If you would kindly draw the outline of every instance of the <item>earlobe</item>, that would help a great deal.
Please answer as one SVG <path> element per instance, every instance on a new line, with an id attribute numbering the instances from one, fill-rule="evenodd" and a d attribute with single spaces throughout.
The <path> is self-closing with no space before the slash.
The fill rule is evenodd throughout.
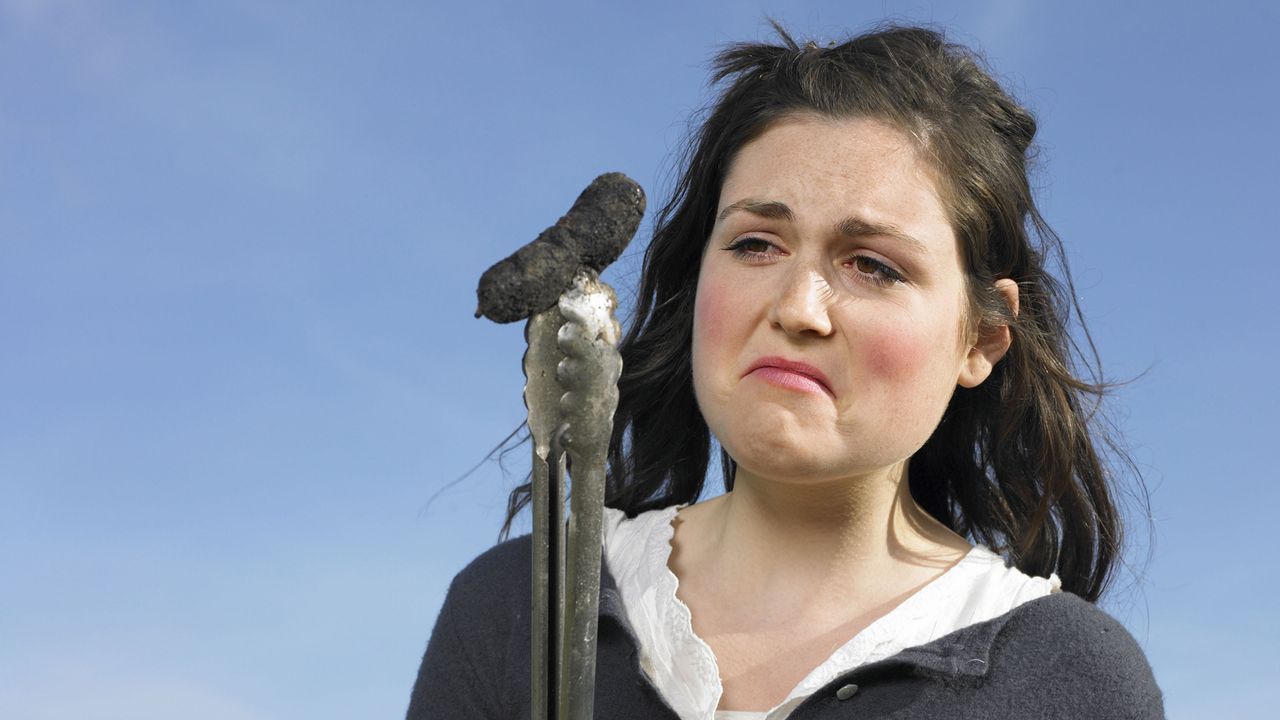
<path id="1" fill-rule="evenodd" d="M 964 388 L 975 388 L 988 378 L 996 363 L 1006 354 L 1012 343 L 1012 334 L 1008 323 L 981 328 L 976 342 L 969 350 L 962 367 L 957 383 Z M 1013 317 L 1017 318 L 1019 310 L 1019 295 L 1017 283 L 1006 277 L 995 282 L 996 291 L 1000 292 L 1009 308 Z"/>

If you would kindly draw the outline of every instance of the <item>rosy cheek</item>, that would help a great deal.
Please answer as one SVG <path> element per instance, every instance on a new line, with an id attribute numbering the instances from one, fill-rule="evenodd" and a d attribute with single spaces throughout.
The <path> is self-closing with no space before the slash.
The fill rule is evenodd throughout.
<path id="1" fill-rule="evenodd" d="M 884 324 L 865 328 L 859 344 L 863 347 L 868 371 L 884 379 L 897 382 L 910 382 L 917 378 L 939 349 L 935 338 L 919 329 L 896 324 Z"/>
<path id="2" fill-rule="evenodd" d="M 733 305 L 731 292 L 724 283 L 704 279 L 698 286 L 695 304 L 694 346 L 702 345 L 705 351 L 720 347 L 725 339 L 733 315 L 732 311 Z"/>
<path id="3" fill-rule="evenodd" d="M 741 296 L 730 283 L 712 273 L 707 273 L 704 265 L 704 272 L 699 281 L 695 303 L 692 345 L 692 367 L 695 393 L 705 413 L 716 414 L 707 404 L 718 398 L 722 399 L 729 389 L 736 356 L 735 348 L 740 349 L 744 339 L 736 336 L 735 325 L 742 322 Z"/>

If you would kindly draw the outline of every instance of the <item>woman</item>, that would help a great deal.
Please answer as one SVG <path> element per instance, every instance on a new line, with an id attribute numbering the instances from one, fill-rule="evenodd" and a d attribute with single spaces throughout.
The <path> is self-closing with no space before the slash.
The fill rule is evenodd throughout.
<path id="1" fill-rule="evenodd" d="M 636 319 L 622 345 L 624 368 L 612 447 L 598 646 L 596 716 L 697 719 L 859 717 L 1162 718 L 1162 699 L 1140 650 L 1121 626 L 1094 607 L 1119 553 L 1120 526 L 1100 448 L 1108 440 L 1090 421 L 1102 387 L 1074 376 L 1064 324 L 1069 302 L 1045 267 L 1045 251 L 1060 258 L 1059 245 L 1035 209 L 1026 175 L 1035 122 L 982 68 L 972 54 L 927 29 L 891 28 L 830 46 L 798 45 L 780 29 L 782 45 L 735 45 L 717 57 L 715 80 L 726 88 L 692 143 L 688 163 L 646 253 Z M 487 552 L 455 578 L 427 650 L 409 711 L 410 718 L 528 716 L 528 541 L 523 537 Z M 698 504 L 715 435 L 729 493 Z M 514 492 L 508 521 L 527 501 L 527 486 Z"/>

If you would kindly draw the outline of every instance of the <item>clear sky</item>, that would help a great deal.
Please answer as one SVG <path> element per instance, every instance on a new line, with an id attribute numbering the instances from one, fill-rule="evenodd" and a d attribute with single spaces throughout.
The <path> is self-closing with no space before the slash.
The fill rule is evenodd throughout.
<path id="1" fill-rule="evenodd" d="M 953 39 L 976 46 L 1041 120 L 1039 190 L 1045 216 L 1065 240 L 1082 301 L 1110 376 L 1129 380 L 1111 406 L 1147 479 L 1153 520 L 1150 563 L 1145 525 L 1135 525 L 1132 565 L 1106 604 L 1146 648 L 1173 718 L 1264 717 L 1274 711 L 1272 656 L 1280 635 L 1268 598 L 1278 594 L 1271 513 L 1280 503 L 1266 446 L 1275 441 L 1277 324 L 1277 136 L 1280 11 L 1273 2 L 962 2 L 452 3 L 78 2 L 0 0 L 0 717 L 19 719 L 239 720 L 402 716 L 422 651 L 451 576 L 495 540 L 507 492 L 527 468 L 523 449 L 446 489 L 523 420 L 520 328 L 472 319 L 479 274 L 553 221 L 600 171 L 626 171 L 660 202 L 690 113 L 706 102 L 705 63 L 721 42 L 769 38 L 766 15 L 822 42 L 886 19 L 940 23 Z M 625 301 L 631 292 L 649 226 L 610 274 Z"/>

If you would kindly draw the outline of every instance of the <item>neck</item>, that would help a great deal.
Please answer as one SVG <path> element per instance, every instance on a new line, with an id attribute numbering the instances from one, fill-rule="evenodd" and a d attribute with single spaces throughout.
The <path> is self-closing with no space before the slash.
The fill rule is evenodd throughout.
<path id="1" fill-rule="evenodd" d="M 968 552 L 969 544 L 926 514 L 909 495 L 905 463 L 877 474 L 817 483 L 776 482 L 738 470 L 734 492 L 688 509 L 690 527 L 673 561 L 711 574 L 735 591 L 763 596 L 774 593 L 811 599 L 883 596 L 936 575 Z"/>

